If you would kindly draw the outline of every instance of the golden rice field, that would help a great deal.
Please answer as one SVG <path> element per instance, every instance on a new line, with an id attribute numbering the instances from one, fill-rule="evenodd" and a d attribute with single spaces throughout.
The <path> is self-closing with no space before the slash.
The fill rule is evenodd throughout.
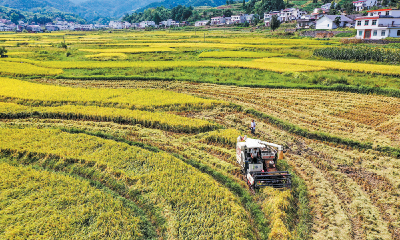
<path id="1" fill-rule="evenodd" d="M 95 238 L 119 238 L 140 239 L 155 236 L 154 230 L 141 227 L 148 225 L 137 210 L 128 204 L 126 200 L 118 198 L 107 192 L 97 189 L 89 183 L 69 176 L 40 170 L 30 167 L 16 166 L 0 162 L 1 196 L 0 201 L 2 206 L 1 211 L 1 235 L 3 239 L 28 238 L 80 238 L 85 235 L 89 235 Z"/>
<path id="2" fill-rule="evenodd" d="M 33 107 L 21 105 L 13 103 L 4 103 L 0 102 L 0 116 L 3 118 L 16 118 L 29 117 L 37 115 L 43 118 L 55 118 L 80 119 L 88 119 L 98 121 L 109 121 L 128 124 L 140 124 L 147 127 L 164 129 L 179 132 L 191 132 L 211 130 L 218 127 L 216 125 L 204 120 L 187 118 L 176 115 L 163 112 L 154 112 L 135 110 L 105 107 L 91 106 L 84 106 L 64 105 L 56 107 Z"/>
<path id="3" fill-rule="evenodd" d="M 389 63 L 334 61 L 313 56 L 313 51 L 319 48 L 343 46 L 339 38 L 317 39 L 284 36 L 280 38 L 259 30 L 210 30 L 178 30 L 91 32 L 65 32 L 33 34 L 0 34 L 0 45 L 6 45 L 8 57 L 0 59 L 0 239 L 266 239 L 270 240 L 281 239 L 400 239 L 400 135 L 399 66 Z M 293 188 L 284 190 L 265 188 L 253 192 L 249 188 L 236 160 L 235 147 L 238 135 L 245 135 L 285 146 L 284 160 L 278 161 L 278 169 L 292 173 Z M 257 122 L 256 133 L 253 137 L 248 127 L 253 118 Z M 64 40 L 68 48 L 61 47 Z"/>
<path id="4" fill-rule="evenodd" d="M 126 54 L 122 53 L 98 53 L 100 54 L 85 55 L 85 57 L 91 59 L 100 61 L 117 60 L 124 60 L 128 58 Z"/>
<path id="5" fill-rule="evenodd" d="M 175 51 L 174 49 L 166 47 L 164 48 L 152 47 L 148 47 L 150 48 L 131 48 L 113 49 L 79 49 L 79 51 L 93 52 L 108 53 L 134 53 L 153 52 L 166 52 Z"/>
<path id="6" fill-rule="evenodd" d="M 174 106 L 180 107 L 191 106 L 201 106 L 205 107 L 224 103 L 220 101 L 200 98 L 184 94 L 177 94 L 170 91 L 146 89 L 93 89 L 89 88 L 87 89 L 46 85 L 9 78 L 0 78 L 0 96 L 4 99 L 17 99 L 23 101 L 38 101 L 49 104 L 56 103 L 74 103 L 102 105 L 118 105 L 129 108 L 152 108 Z"/>
<path id="7" fill-rule="evenodd" d="M 213 51 L 211 52 L 203 52 L 198 56 L 201 58 L 258 58 L 275 57 L 282 56 L 281 54 L 271 53 L 263 53 L 248 51 Z"/>

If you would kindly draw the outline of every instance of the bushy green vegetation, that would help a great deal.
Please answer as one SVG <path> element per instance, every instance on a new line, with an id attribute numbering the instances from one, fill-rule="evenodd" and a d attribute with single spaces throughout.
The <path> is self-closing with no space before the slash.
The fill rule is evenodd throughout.
<path id="1" fill-rule="evenodd" d="M 314 55 L 316 56 L 328 58 L 338 60 L 345 60 L 366 61 L 370 61 L 383 62 L 387 63 L 396 64 L 400 62 L 400 51 L 397 49 L 382 48 L 378 47 L 358 46 L 354 46 L 350 47 L 342 47 L 340 48 L 336 47 L 322 48 L 314 50 Z"/>

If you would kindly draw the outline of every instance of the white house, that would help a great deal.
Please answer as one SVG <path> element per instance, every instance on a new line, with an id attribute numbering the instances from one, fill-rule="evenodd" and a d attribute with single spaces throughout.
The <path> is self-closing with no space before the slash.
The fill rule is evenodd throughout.
<path id="1" fill-rule="evenodd" d="M 231 17 L 231 21 L 235 23 L 245 23 L 246 21 L 245 15 L 243 14 L 239 14 L 241 15 L 232 15 Z"/>
<path id="2" fill-rule="evenodd" d="M 253 16 L 256 14 L 245 14 L 245 21 L 249 23 L 252 23 L 253 22 L 255 17 Z"/>
<path id="3" fill-rule="evenodd" d="M 123 27 L 124 29 L 128 29 L 133 25 L 130 23 L 125 21 L 124 23 L 123 21 Z"/>
<path id="4" fill-rule="evenodd" d="M 6 25 L 5 24 L 0 22 L 0 31 L 6 31 Z"/>
<path id="5" fill-rule="evenodd" d="M 356 38 L 363 39 L 382 39 L 388 37 L 400 37 L 400 10 L 388 9 L 381 9 L 375 10 L 368 11 L 368 16 L 358 17 L 356 20 L 355 29 L 357 30 L 357 34 Z"/>
<path id="6" fill-rule="evenodd" d="M 279 11 L 275 11 L 267 13 L 264 13 L 264 18 L 265 26 L 269 26 L 270 24 L 271 17 L 274 15 L 277 15 L 280 22 L 283 22 L 296 20 L 301 18 L 302 16 L 307 14 L 307 12 L 297 8 L 286 8 L 288 9 L 283 9 Z"/>
<path id="7" fill-rule="evenodd" d="M 213 25 L 223 25 L 227 22 L 226 21 L 225 17 L 219 16 L 217 17 L 215 17 L 211 18 L 211 20 L 210 24 Z"/>
<path id="8" fill-rule="evenodd" d="M 316 29 L 335 29 L 339 27 L 343 27 L 350 26 L 355 22 L 353 20 L 342 15 L 326 15 L 316 21 Z M 337 17 L 341 18 L 340 19 L 340 23 L 338 27 L 334 22 Z"/>
<path id="9" fill-rule="evenodd" d="M 264 13 L 264 20 L 265 26 L 268 26 L 266 27 L 270 26 L 270 22 L 273 15 L 277 15 L 278 16 L 278 20 L 281 21 L 280 16 L 279 18 L 279 14 L 280 12 L 278 11 L 274 11 L 269 13 Z"/>
<path id="10" fill-rule="evenodd" d="M 225 17 L 225 24 L 227 25 L 234 24 L 234 22 L 233 22 L 231 17 Z"/>
<path id="11" fill-rule="evenodd" d="M 50 23 L 47 23 L 45 27 L 47 31 L 58 31 L 60 30 L 58 26 Z"/>
<path id="12" fill-rule="evenodd" d="M 92 24 L 83 24 L 80 26 L 80 30 L 85 31 L 90 31 L 94 30 L 94 25 Z"/>
<path id="13" fill-rule="evenodd" d="M 302 15 L 308 14 L 307 13 L 307 12 L 297 8 L 288 8 L 280 11 L 279 15 L 281 23 L 282 22 L 291 21 L 293 20 L 300 19 Z"/>
<path id="14" fill-rule="evenodd" d="M 361 11 L 370 9 L 372 7 L 377 5 L 377 0 L 361 0 L 357 1 L 354 1 L 352 2 L 354 7 L 356 11 Z"/>
<path id="15" fill-rule="evenodd" d="M 119 21 L 110 21 L 109 26 L 111 29 L 123 29 L 123 23 Z"/>
<path id="16" fill-rule="evenodd" d="M 303 16 L 299 19 L 297 19 L 297 23 L 296 28 L 305 28 L 307 29 L 313 26 L 315 26 L 317 18 L 313 16 L 309 15 L 301 15 Z"/>
<path id="17" fill-rule="evenodd" d="M 140 28 L 152 27 L 150 26 L 155 27 L 155 22 L 153 21 L 143 21 L 139 23 L 139 28 Z"/>
<path id="18" fill-rule="evenodd" d="M 196 21 L 195 23 L 195 27 L 198 27 L 208 25 L 206 24 L 210 21 L 208 20 L 203 20 L 201 21 Z"/>
<path id="19" fill-rule="evenodd" d="M 161 21 L 160 24 L 162 26 L 168 27 L 173 26 L 175 26 L 177 24 L 176 21 L 172 20 L 173 19 L 169 19 L 165 21 Z"/>
<path id="20" fill-rule="evenodd" d="M 38 25 L 28 25 L 27 28 L 28 31 L 31 32 L 42 32 L 42 28 Z"/>

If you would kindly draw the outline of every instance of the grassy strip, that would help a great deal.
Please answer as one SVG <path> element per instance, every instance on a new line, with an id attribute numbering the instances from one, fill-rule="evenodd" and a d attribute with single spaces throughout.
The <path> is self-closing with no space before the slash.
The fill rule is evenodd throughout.
<path id="1" fill-rule="evenodd" d="M 31 165 L 48 170 L 67 173 L 71 175 L 75 175 L 91 181 L 95 184 L 100 183 L 113 191 L 117 194 L 127 199 L 136 201 L 141 209 L 145 212 L 148 219 L 151 219 L 151 221 L 159 231 L 159 234 L 165 232 L 165 220 L 158 211 L 158 210 L 154 208 L 152 204 L 147 204 L 138 192 L 131 191 L 125 182 L 118 180 L 111 174 L 104 171 L 99 171 L 99 169 L 93 166 L 95 164 L 81 160 L 69 159 L 64 159 L 58 156 L 40 153 L 26 152 L 20 152 L 12 150 L 2 149 L 0 151 L 0 157 L 11 159 L 13 164 Z"/>
<path id="2" fill-rule="evenodd" d="M 74 173 L 61 172 L 59 173 L 67 176 L 71 176 L 81 181 L 85 181 L 89 182 L 90 186 L 100 190 L 110 195 L 114 198 L 119 200 L 127 207 L 133 210 L 141 220 L 142 224 L 140 226 L 141 232 L 144 238 L 149 239 L 154 239 L 157 235 L 155 230 L 151 223 L 148 219 L 145 212 L 139 207 L 136 203 L 129 199 L 124 197 L 113 191 L 100 182 L 96 180 L 84 178 L 81 176 Z M 14 166 L 20 166 L 20 163 L 17 158 L 10 157 L 12 158 L 0 158 L 0 162 L 4 162 Z M 25 166 L 30 165 L 35 169 L 45 171 L 54 172 L 53 169 L 46 168 L 41 165 L 37 161 L 33 164 L 24 164 Z"/>
<path id="3" fill-rule="evenodd" d="M 296 201 L 296 206 L 294 206 L 297 212 L 289 211 L 290 220 L 297 222 L 295 233 L 295 239 L 301 240 L 306 239 L 311 239 L 311 232 L 312 222 L 311 209 L 309 205 L 309 202 L 306 183 L 299 177 L 294 173 L 293 169 L 286 160 L 278 160 L 278 168 L 284 171 L 289 171 L 292 177 L 292 192 L 293 196 Z"/>
<path id="4" fill-rule="evenodd" d="M 179 80 L 177 79 L 172 77 L 159 77 L 151 76 L 149 77 L 137 75 L 125 76 L 112 75 L 104 76 L 93 75 L 87 76 L 71 76 L 59 75 L 53 78 L 57 79 L 61 79 L 80 80 L 105 80 L 109 81 L 116 80 L 116 81 L 121 80 L 157 80 L 168 81 L 172 81 Z M 180 81 L 191 81 L 188 79 L 179 79 Z"/>
<path id="5" fill-rule="evenodd" d="M 60 75 L 55 77 L 55 79 L 83 80 L 103 80 L 112 81 L 135 80 L 141 80 L 145 81 L 148 80 L 171 81 L 182 81 L 202 83 L 211 83 L 221 85 L 230 85 L 244 87 L 260 88 L 279 89 L 310 89 L 331 91 L 344 92 L 356 93 L 361 94 L 373 94 L 385 96 L 390 97 L 395 97 L 400 98 L 400 90 L 392 88 L 387 88 L 364 86 L 349 85 L 343 84 L 334 84 L 330 86 L 320 85 L 314 85 L 302 84 L 290 83 L 286 84 L 270 83 L 261 84 L 255 83 L 238 82 L 232 81 L 224 82 L 208 80 L 202 80 L 202 77 L 195 80 L 191 79 L 176 77 L 172 77 L 142 76 L 138 75 L 130 76 L 98 76 L 94 75 L 90 76 L 68 76 Z"/>
<path id="6" fill-rule="evenodd" d="M 370 149 L 378 151 L 389 155 L 396 158 L 400 158 L 400 149 L 387 146 L 383 147 L 373 147 L 373 144 L 369 142 L 361 142 L 354 140 L 331 135 L 327 133 L 314 131 L 313 132 L 277 118 L 258 111 L 254 109 L 245 109 L 244 112 L 260 119 L 265 120 L 269 123 L 274 125 L 290 133 L 310 139 L 312 139 L 346 145 L 354 148 L 365 149 Z"/>

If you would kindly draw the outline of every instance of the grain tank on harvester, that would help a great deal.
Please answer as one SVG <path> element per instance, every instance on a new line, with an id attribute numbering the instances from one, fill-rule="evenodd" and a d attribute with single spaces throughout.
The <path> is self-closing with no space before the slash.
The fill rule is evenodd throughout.
<path id="1" fill-rule="evenodd" d="M 283 159 L 283 146 L 272 143 L 266 142 L 256 139 L 247 138 L 247 136 L 243 137 L 239 136 L 237 140 L 236 152 L 237 154 L 237 161 L 241 167 L 242 171 L 246 178 L 249 186 L 252 189 L 258 189 L 261 187 L 270 186 L 276 188 L 291 188 L 291 175 L 286 171 L 277 171 L 276 166 L 278 159 Z"/>

